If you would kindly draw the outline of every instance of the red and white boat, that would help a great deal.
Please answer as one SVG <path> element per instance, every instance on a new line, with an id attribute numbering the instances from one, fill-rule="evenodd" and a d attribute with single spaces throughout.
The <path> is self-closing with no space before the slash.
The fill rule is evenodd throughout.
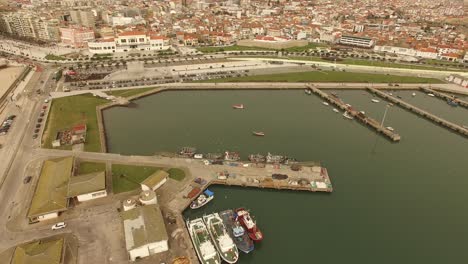
<path id="1" fill-rule="evenodd" d="M 262 132 L 253 131 L 253 133 L 252 131 L 253 135 L 258 136 L 265 136 L 265 134 L 266 133 Z"/>
<path id="2" fill-rule="evenodd" d="M 244 105 L 242 104 L 236 104 L 232 106 L 234 107 L 232 108 L 237 109 L 244 109 Z"/>
<path id="3" fill-rule="evenodd" d="M 237 215 L 236 218 L 247 231 L 249 236 L 253 241 L 258 242 L 262 240 L 263 239 L 263 235 L 261 231 L 251 217 L 249 212 L 245 209 L 243 208 L 239 208 L 235 210 Z"/>

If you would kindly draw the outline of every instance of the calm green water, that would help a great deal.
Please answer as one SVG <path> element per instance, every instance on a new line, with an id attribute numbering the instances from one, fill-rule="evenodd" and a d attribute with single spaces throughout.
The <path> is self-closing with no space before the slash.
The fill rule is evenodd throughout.
<path id="1" fill-rule="evenodd" d="M 401 143 L 391 143 L 355 121 L 349 121 L 322 104 L 317 96 L 307 96 L 301 91 L 226 91 L 218 92 L 168 92 L 137 100 L 138 108 L 111 108 L 104 113 L 110 152 L 149 155 L 161 151 L 176 151 L 183 146 L 194 146 L 203 152 L 222 151 L 226 149 L 239 151 L 245 156 L 250 153 L 269 151 L 293 156 L 300 160 L 318 160 L 328 168 L 334 187 L 333 194 L 304 193 L 235 188 L 215 187 L 216 199 L 201 211 L 187 212 L 186 216 L 191 218 L 213 211 L 244 206 L 251 209 L 266 237 L 251 255 L 242 254 L 239 263 L 412 263 L 466 263 L 468 256 L 468 140 L 397 107 L 389 108 L 385 124 L 395 128 L 402 137 Z M 385 103 L 370 103 L 371 94 L 361 91 L 338 91 L 346 102 L 380 120 L 383 116 Z M 426 105 L 439 114 L 445 113 L 459 124 L 468 118 L 468 110 L 451 107 L 442 101 Z M 258 138 L 250 134 L 252 130 L 265 131 L 266 137 Z M 242 103 L 247 107 L 242 111 L 232 109 L 231 104 Z M 427 98 L 419 94 L 413 100 L 423 104 Z M 400 92 L 405 99 L 411 93 Z"/>

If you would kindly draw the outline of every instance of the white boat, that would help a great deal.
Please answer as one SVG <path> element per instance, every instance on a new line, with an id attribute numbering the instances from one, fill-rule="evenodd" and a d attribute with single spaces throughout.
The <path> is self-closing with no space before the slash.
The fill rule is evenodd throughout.
<path id="1" fill-rule="evenodd" d="M 228 263 L 235 263 L 238 261 L 239 255 L 238 249 L 232 238 L 230 236 L 221 218 L 218 213 L 214 213 L 209 215 L 203 216 L 203 220 L 208 228 L 208 231 L 214 244 L 215 244 L 216 248 L 222 259 Z"/>
<path id="2" fill-rule="evenodd" d="M 344 104 L 348 107 L 353 107 L 349 104 Z"/>
<path id="3" fill-rule="evenodd" d="M 360 111 L 361 114 L 365 115 L 366 114 L 365 111 Z"/>
<path id="4" fill-rule="evenodd" d="M 335 113 L 339 113 L 339 110 L 335 108 L 333 108 L 333 110 Z"/>
<path id="5" fill-rule="evenodd" d="M 214 199 L 214 193 L 211 191 L 207 189 L 208 190 L 205 190 L 203 194 L 201 194 L 190 204 L 190 208 L 192 209 L 196 209 L 200 208 L 205 205 L 209 202 Z"/>
<path id="6" fill-rule="evenodd" d="M 416 93 L 412 93 L 413 98 L 415 95 L 416 97 Z"/>
<path id="7" fill-rule="evenodd" d="M 196 219 L 191 221 L 187 221 L 187 227 L 193 244 L 196 252 L 201 264 L 220 264 L 221 260 L 219 255 L 214 246 L 207 228 L 205 224 L 201 218 Z"/>
<path id="8" fill-rule="evenodd" d="M 376 99 L 372 99 L 370 100 L 374 103 L 379 103 L 380 101 Z"/>
<path id="9" fill-rule="evenodd" d="M 390 131 L 394 131 L 394 128 L 393 128 L 389 126 L 385 128 Z"/>
<path id="10" fill-rule="evenodd" d="M 203 159 L 203 154 L 195 154 L 194 157 L 196 159 Z"/>
<path id="11" fill-rule="evenodd" d="M 426 94 L 431 97 L 435 97 L 435 95 L 431 93 Z"/>
<path id="12" fill-rule="evenodd" d="M 350 114 L 346 111 L 345 113 L 344 111 L 343 117 L 344 117 L 351 120 L 353 119 L 353 116 L 349 115 Z"/>
<path id="13" fill-rule="evenodd" d="M 329 103 L 325 102 L 322 102 L 323 105 L 328 106 L 329 106 Z"/>

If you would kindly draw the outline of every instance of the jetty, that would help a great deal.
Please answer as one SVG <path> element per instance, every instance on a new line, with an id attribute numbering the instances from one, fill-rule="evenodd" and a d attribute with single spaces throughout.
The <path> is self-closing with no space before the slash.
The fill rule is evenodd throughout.
<path id="1" fill-rule="evenodd" d="M 348 112 L 348 114 L 362 123 L 367 126 L 374 129 L 374 130 L 383 135 L 389 139 L 394 142 L 399 142 L 401 139 L 400 135 L 388 129 L 376 120 L 358 111 L 353 108 L 348 106 L 340 99 L 332 95 L 326 93 L 317 88 L 313 85 L 308 85 L 308 87 L 311 91 L 325 100 L 339 108 L 344 111 Z"/>
<path id="2" fill-rule="evenodd" d="M 456 103 L 460 106 L 467 108 L 468 108 L 468 102 L 465 101 L 455 97 L 455 96 L 448 95 L 444 93 L 437 91 L 433 89 L 421 86 L 420 88 L 423 92 L 427 93 L 431 93 L 435 95 L 437 97 L 447 100 L 451 100 Z"/>
<path id="3" fill-rule="evenodd" d="M 468 129 L 437 116 L 421 109 L 408 103 L 394 97 L 377 89 L 371 87 L 367 87 L 368 90 L 373 93 L 391 102 L 404 108 L 425 118 L 449 129 L 466 137 L 468 137 Z"/>

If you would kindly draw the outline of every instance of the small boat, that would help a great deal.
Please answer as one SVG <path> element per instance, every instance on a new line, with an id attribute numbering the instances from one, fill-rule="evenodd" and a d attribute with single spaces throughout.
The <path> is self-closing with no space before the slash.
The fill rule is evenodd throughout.
<path id="1" fill-rule="evenodd" d="M 232 106 L 234 109 L 244 109 L 244 105 L 242 104 L 236 104 Z"/>
<path id="2" fill-rule="evenodd" d="M 385 128 L 390 131 L 394 131 L 394 128 L 393 128 L 389 126 Z"/>
<path id="3" fill-rule="evenodd" d="M 372 99 L 370 100 L 374 103 L 379 103 L 380 101 L 376 99 Z"/>
<path id="4" fill-rule="evenodd" d="M 412 93 L 413 98 L 415 95 L 416 97 L 416 93 Z"/>
<path id="5" fill-rule="evenodd" d="M 456 99 L 447 99 L 447 103 L 451 106 L 455 106 L 454 107 L 458 106 L 458 102 L 456 101 L 454 100 Z"/>
<path id="6" fill-rule="evenodd" d="M 435 97 L 435 95 L 431 93 L 426 94 L 431 97 Z"/>
<path id="7" fill-rule="evenodd" d="M 312 94 L 312 92 L 310 88 L 308 88 L 304 90 L 305 94 L 310 95 Z"/>
<path id="8" fill-rule="evenodd" d="M 361 114 L 365 115 L 366 114 L 365 111 L 360 111 Z"/>
<path id="9" fill-rule="evenodd" d="M 224 156 L 224 160 L 229 161 L 238 161 L 240 160 L 240 156 L 239 153 L 235 152 L 226 151 Z"/>
<path id="10" fill-rule="evenodd" d="M 239 255 L 238 249 L 232 238 L 228 234 L 226 227 L 218 213 L 214 213 L 204 216 L 203 215 L 203 220 L 208 228 L 208 231 L 211 237 L 212 241 L 213 241 L 218 252 L 222 259 L 228 263 L 236 263 L 238 259 Z"/>
<path id="11" fill-rule="evenodd" d="M 348 104 L 344 104 L 348 107 L 352 107 L 352 105 Z"/>
<path id="12" fill-rule="evenodd" d="M 391 93 L 387 93 L 391 96 L 393 96 L 393 94 Z"/>
<path id="13" fill-rule="evenodd" d="M 278 155 L 272 155 L 272 154 L 268 152 L 266 158 L 266 162 L 269 163 L 277 164 L 279 163 L 283 163 L 287 162 L 288 158 L 289 157 Z"/>
<path id="14" fill-rule="evenodd" d="M 203 154 L 195 154 L 194 157 L 196 159 L 203 159 Z"/>
<path id="15" fill-rule="evenodd" d="M 266 162 L 266 157 L 264 155 L 258 154 L 250 154 L 248 158 L 249 160 L 250 161 L 256 163 L 262 163 Z"/>
<path id="16" fill-rule="evenodd" d="M 339 110 L 335 108 L 333 108 L 333 110 L 335 113 L 339 113 Z"/>
<path id="17" fill-rule="evenodd" d="M 397 95 L 397 98 L 401 99 L 403 98 L 399 95 Z"/>
<path id="18" fill-rule="evenodd" d="M 187 221 L 187 227 L 193 244 L 196 252 L 201 264 L 221 264 L 221 260 L 219 255 L 214 246 L 207 228 L 205 224 L 201 218 L 196 219 L 191 221 Z"/>
<path id="19" fill-rule="evenodd" d="M 258 136 L 265 136 L 265 134 L 266 133 L 262 132 L 253 131 L 253 133 L 252 131 L 253 135 Z"/>
<path id="20" fill-rule="evenodd" d="M 249 253 L 253 251 L 255 247 L 252 239 L 248 235 L 244 228 L 241 225 L 235 218 L 235 214 L 233 210 L 229 209 L 221 212 L 219 214 L 223 221 L 223 222 L 227 229 L 229 234 L 234 241 L 238 249 L 245 253 Z"/>
<path id="21" fill-rule="evenodd" d="M 195 155 L 196 149 L 197 148 L 189 147 L 183 147 L 179 153 L 181 156 L 186 157 L 193 157 Z"/>
<path id="22" fill-rule="evenodd" d="M 343 115 L 343 117 L 344 117 L 351 120 L 353 119 L 353 116 L 349 115 L 350 114 L 346 111 Z"/>
<path id="23" fill-rule="evenodd" d="M 325 102 L 322 102 L 323 105 L 328 106 L 329 106 L 329 103 Z"/>
<path id="24" fill-rule="evenodd" d="M 337 98 L 338 98 L 338 94 L 334 92 L 331 92 L 331 95 Z"/>
<path id="25" fill-rule="evenodd" d="M 237 215 L 236 219 L 238 219 L 241 224 L 247 231 L 249 236 L 253 241 L 258 242 L 262 240 L 263 238 L 263 234 L 251 217 L 249 212 L 243 208 L 239 208 L 235 210 Z"/>
<path id="26" fill-rule="evenodd" d="M 192 209 L 196 209 L 200 208 L 205 205 L 209 202 L 214 199 L 214 193 L 211 191 L 207 189 L 202 193 L 204 194 L 200 194 L 190 205 L 191 210 Z"/>

